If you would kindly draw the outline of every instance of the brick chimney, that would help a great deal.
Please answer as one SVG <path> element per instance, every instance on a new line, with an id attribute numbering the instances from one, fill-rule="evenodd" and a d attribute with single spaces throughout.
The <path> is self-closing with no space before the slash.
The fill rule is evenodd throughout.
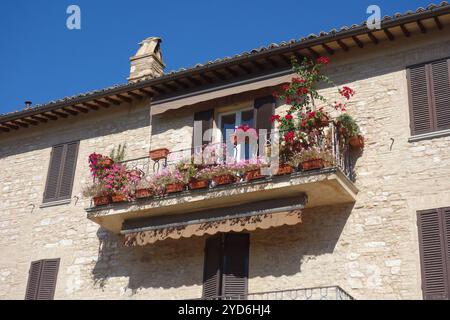
<path id="1" fill-rule="evenodd" d="M 141 80 L 155 78 L 163 75 L 165 66 L 162 59 L 162 56 L 160 47 L 161 39 L 157 37 L 151 37 L 146 39 L 139 43 L 140 47 L 137 52 L 136 55 L 130 58 L 131 66 L 130 71 L 130 75 L 128 79 L 129 82 L 135 82 Z"/>

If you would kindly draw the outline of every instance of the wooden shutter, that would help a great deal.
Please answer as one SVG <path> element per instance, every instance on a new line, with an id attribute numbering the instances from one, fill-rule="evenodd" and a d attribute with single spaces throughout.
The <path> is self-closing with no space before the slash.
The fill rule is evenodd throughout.
<path id="1" fill-rule="evenodd" d="M 421 260 L 422 278 L 422 287 L 424 299 L 449 299 L 449 264 L 448 245 L 449 234 L 444 234 L 450 229 L 445 227 L 443 211 L 440 209 L 434 209 L 432 210 L 426 210 L 418 212 L 418 218 L 419 240 Z"/>
<path id="2" fill-rule="evenodd" d="M 411 123 L 411 130 L 414 135 L 436 131 L 450 129 L 450 60 L 444 59 L 437 61 L 412 67 L 407 70 L 409 86 L 410 113 Z"/>
<path id="3" fill-rule="evenodd" d="M 211 142 L 212 141 L 203 140 L 203 136 L 206 130 L 213 128 L 214 109 L 198 112 L 194 114 L 194 122 L 197 121 L 201 121 L 202 123 L 202 144 L 206 144 Z"/>
<path id="4" fill-rule="evenodd" d="M 247 294 L 247 290 L 249 261 L 249 234 L 241 233 L 230 233 L 225 234 L 224 243 L 224 256 L 222 282 L 222 295 L 241 297 Z"/>
<path id="5" fill-rule="evenodd" d="M 30 268 L 25 300 L 52 300 L 54 296 L 59 265 L 60 259 L 47 259 L 32 262 Z"/>
<path id="6" fill-rule="evenodd" d="M 433 129 L 433 122 L 431 94 L 429 94 L 428 71 L 428 65 L 422 65 L 420 66 L 413 67 L 408 70 L 408 75 L 410 91 L 410 107 L 411 127 L 413 135 L 429 132 Z"/>
<path id="7" fill-rule="evenodd" d="M 44 202 L 48 202 L 57 200 L 58 196 L 59 182 L 59 176 L 61 169 L 62 162 L 64 150 L 64 145 L 59 145 L 61 146 L 56 146 L 52 148 L 50 159 L 50 163 L 47 176 L 47 180 L 44 195 Z"/>
<path id="8" fill-rule="evenodd" d="M 431 64 L 432 86 L 432 93 L 434 104 L 435 118 L 436 126 L 436 130 L 441 130 L 450 129 L 450 83 L 449 66 L 450 60 L 441 60 Z"/>
<path id="9" fill-rule="evenodd" d="M 256 129 L 266 129 L 269 135 L 272 128 L 271 116 L 273 115 L 275 107 L 275 100 L 273 96 L 266 96 L 266 97 L 255 99 L 254 103 L 255 113 L 256 125 Z"/>
<path id="10" fill-rule="evenodd" d="M 72 192 L 73 181 L 75 172 L 77 158 L 78 148 L 78 142 L 74 142 L 65 145 L 65 152 L 64 161 L 62 165 L 61 179 L 60 184 L 59 193 L 58 197 L 61 199 L 70 199 Z"/>
<path id="11" fill-rule="evenodd" d="M 47 180 L 45 190 L 43 203 L 47 202 L 70 199 L 72 191 L 73 181 L 76 165 L 79 142 L 73 142 L 65 144 L 52 147 L 50 163 L 48 171 Z"/>
<path id="12" fill-rule="evenodd" d="M 26 291 L 25 300 L 36 300 L 39 286 L 39 282 L 41 271 L 42 265 L 42 261 L 35 261 L 30 264 L 32 265 L 31 266 L 29 272 L 28 281 Z"/>
<path id="13" fill-rule="evenodd" d="M 222 253 L 222 235 L 218 235 L 207 239 L 205 244 L 204 261 L 203 288 L 203 298 L 210 298 L 215 297 L 220 295 L 221 279 Z"/>

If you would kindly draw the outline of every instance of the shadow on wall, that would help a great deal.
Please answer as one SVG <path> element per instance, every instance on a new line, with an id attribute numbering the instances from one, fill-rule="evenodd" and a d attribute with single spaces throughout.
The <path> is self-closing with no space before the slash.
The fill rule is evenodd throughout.
<path id="1" fill-rule="evenodd" d="M 110 279 L 118 277 L 128 277 L 128 288 L 132 290 L 133 294 L 139 289 L 177 288 L 195 285 L 201 286 L 203 280 L 204 244 L 207 236 L 176 240 L 170 239 L 139 247 L 124 247 L 122 237 L 100 228 L 97 234 L 100 241 L 99 258 L 92 272 L 95 284 L 102 288 Z M 333 252 L 352 209 L 351 205 L 305 211 L 303 223 L 293 226 L 286 226 L 251 232 L 250 277 L 281 276 L 288 276 L 300 273 L 305 256 L 318 256 Z"/>

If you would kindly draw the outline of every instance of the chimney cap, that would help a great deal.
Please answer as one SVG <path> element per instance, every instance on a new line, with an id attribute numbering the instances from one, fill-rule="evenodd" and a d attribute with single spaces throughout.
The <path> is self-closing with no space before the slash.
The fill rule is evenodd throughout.
<path id="1" fill-rule="evenodd" d="M 26 101 L 25 102 L 25 106 L 27 107 L 31 107 L 32 103 L 33 102 L 28 100 Z"/>

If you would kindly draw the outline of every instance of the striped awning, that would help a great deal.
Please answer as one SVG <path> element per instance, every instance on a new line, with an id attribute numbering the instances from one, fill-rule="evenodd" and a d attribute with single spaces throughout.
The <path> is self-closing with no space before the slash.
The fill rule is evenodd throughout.
<path id="1" fill-rule="evenodd" d="M 301 212 L 306 202 L 306 196 L 302 194 L 297 197 L 285 199 L 267 200 L 254 203 L 249 203 L 236 206 L 179 215 L 161 216 L 143 219 L 126 220 L 123 224 L 121 233 L 125 237 L 124 242 L 125 246 L 141 246 L 154 243 L 161 240 L 187 238 L 194 236 L 212 235 L 221 232 L 223 233 L 230 232 L 253 231 L 257 229 L 265 229 L 287 225 L 294 225 L 301 222 Z"/>

